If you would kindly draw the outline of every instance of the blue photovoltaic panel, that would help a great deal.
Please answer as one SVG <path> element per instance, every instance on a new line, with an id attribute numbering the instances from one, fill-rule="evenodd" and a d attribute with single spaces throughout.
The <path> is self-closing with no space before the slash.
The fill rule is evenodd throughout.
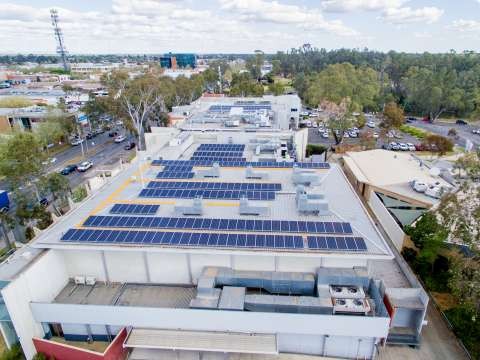
<path id="1" fill-rule="evenodd" d="M 211 166 L 216 162 L 222 167 L 245 167 L 249 166 L 259 168 L 290 168 L 294 167 L 316 169 L 330 169 L 330 164 L 325 162 L 315 163 L 284 162 L 253 162 L 233 160 L 221 161 L 223 160 L 216 161 L 208 160 L 153 160 L 151 165 L 158 166 L 173 165 L 180 166 L 207 167 Z"/>
<path id="2" fill-rule="evenodd" d="M 243 157 L 243 151 L 236 152 L 232 151 L 195 151 L 192 155 L 196 157 L 199 156 L 199 157 L 206 156 L 226 157 L 227 158 L 239 158 Z"/>
<path id="3" fill-rule="evenodd" d="M 245 148 L 245 144 L 201 144 L 197 149 L 196 151 L 230 151 L 243 152 Z"/>
<path id="4" fill-rule="evenodd" d="M 163 171 L 159 173 L 158 173 L 156 177 L 158 179 L 187 179 L 195 177 L 193 172 L 177 171 Z"/>
<path id="5" fill-rule="evenodd" d="M 315 233 L 326 233 L 325 231 L 318 231 L 326 228 L 318 225 L 324 222 L 296 221 L 264 220 L 224 219 L 198 218 L 172 217 L 153 217 L 131 216 L 126 217 L 118 216 L 90 216 L 83 225 L 89 227 L 153 228 L 199 230 L 206 230 L 266 232 Z M 336 228 L 340 231 L 333 234 L 349 234 L 341 231 L 344 227 L 340 226 Z M 333 238 L 330 242 L 332 247 L 336 247 L 338 242 Z M 308 231 L 310 224 L 316 225 L 314 231 Z M 342 247 L 347 246 L 342 242 Z M 346 223 L 334 223 L 342 225 Z"/>
<path id="6" fill-rule="evenodd" d="M 169 232 L 139 231 L 117 230 L 70 229 L 62 236 L 61 240 L 67 242 L 112 243 L 147 244 L 158 244 L 170 246 L 185 247 L 220 247 L 243 248 L 269 249 L 282 250 L 303 250 L 304 248 L 301 236 L 285 235 L 256 235 L 205 233 Z"/>
<path id="7" fill-rule="evenodd" d="M 308 248 L 312 250 L 347 251 L 356 251 L 354 252 L 363 251 L 361 252 L 367 251 L 367 247 L 364 239 L 360 237 L 336 236 L 307 236 L 307 242 Z"/>
<path id="8" fill-rule="evenodd" d="M 191 199 L 195 198 L 214 199 L 238 200 L 244 196 L 250 200 L 275 200 L 275 191 L 254 191 L 232 190 L 217 190 L 195 189 L 144 189 L 140 192 L 139 197 L 148 198 L 180 198 Z"/>
<path id="9" fill-rule="evenodd" d="M 215 162 L 232 161 L 245 162 L 247 158 L 241 157 L 237 158 L 231 157 L 217 156 L 211 155 L 213 156 L 199 156 L 193 155 L 190 160 L 193 161 L 197 161 L 212 162 L 212 165 L 214 161 Z"/>
<path id="10" fill-rule="evenodd" d="M 110 211 L 110 213 L 115 214 L 127 214 L 148 215 L 154 215 L 158 210 L 160 206 L 159 205 L 141 204 L 115 204 Z"/>
<path id="11" fill-rule="evenodd" d="M 152 181 L 147 184 L 147 188 L 158 189 L 197 189 L 220 190 L 240 190 L 263 191 L 279 191 L 283 188 L 280 183 L 235 183 L 213 182 L 194 182 L 184 181 L 180 182 L 170 181 Z"/>

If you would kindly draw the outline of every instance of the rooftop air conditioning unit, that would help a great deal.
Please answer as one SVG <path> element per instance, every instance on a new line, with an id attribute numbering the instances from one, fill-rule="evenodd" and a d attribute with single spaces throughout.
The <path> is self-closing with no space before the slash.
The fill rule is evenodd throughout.
<path id="1" fill-rule="evenodd" d="M 85 285 L 86 281 L 86 280 L 85 276 L 75 276 L 74 279 L 75 284 L 78 285 Z"/>
<path id="2" fill-rule="evenodd" d="M 347 299 L 345 298 L 354 299 L 363 299 L 366 297 L 363 288 L 358 286 L 343 286 L 331 285 L 330 288 L 330 293 L 333 298 L 342 299 Z"/>
<path id="3" fill-rule="evenodd" d="M 95 285 L 96 282 L 96 278 L 92 276 L 87 276 L 85 279 L 85 281 L 86 285 L 90 285 L 91 286 Z"/>
<path id="4" fill-rule="evenodd" d="M 333 305 L 333 310 L 334 314 L 338 313 L 351 314 L 355 314 L 360 315 L 358 314 L 366 315 L 370 312 L 371 308 L 367 300 L 365 299 L 336 299 L 332 299 Z"/>

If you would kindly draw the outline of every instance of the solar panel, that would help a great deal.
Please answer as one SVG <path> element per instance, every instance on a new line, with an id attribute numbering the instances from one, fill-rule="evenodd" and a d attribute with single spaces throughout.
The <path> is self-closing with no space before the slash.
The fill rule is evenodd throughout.
<path id="1" fill-rule="evenodd" d="M 158 210 L 160 206 L 159 205 L 141 204 L 115 204 L 110 211 L 111 214 L 127 214 L 150 215 L 155 215 Z"/>
<path id="2" fill-rule="evenodd" d="M 253 220 L 235 219 L 190 218 L 180 217 L 154 217 L 132 216 L 89 216 L 82 226 L 89 227 L 135 228 L 159 229 L 193 229 L 234 231 L 259 232 L 311 233 L 316 231 L 303 231 L 309 228 L 321 229 L 322 222 L 292 221 L 264 220 L 257 219 Z M 343 231 L 343 226 L 337 226 L 338 231 L 331 234 L 348 234 Z M 335 237 L 329 240 L 332 247 L 336 246 Z M 342 242 L 342 247 L 347 245 Z M 334 223 L 337 224 L 345 224 L 343 223 Z"/>
<path id="3" fill-rule="evenodd" d="M 178 189 L 151 189 L 147 188 L 142 190 L 139 195 L 139 197 L 148 198 L 177 198 L 192 199 L 196 198 L 213 199 L 240 200 L 240 198 L 245 197 L 251 200 L 275 200 L 275 191 L 258 191 L 224 190 L 217 190 L 193 189 L 188 190 Z"/>
<path id="4" fill-rule="evenodd" d="M 234 160 L 229 160 L 219 159 L 218 161 L 210 159 L 208 160 L 153 160 L 151 165 L 157 166 L 174 165 L 191 166 L 195 167 L 196 166 L 207 167 L 212 166 L 215 161 L 222 167 L 245 167 L 250 166 L 256 168 L 256 167 L 271 168 L 290 168 L 295 167 L 311 169 L 330 169 L 330 163 L 312 163 L 290 162 L 270 162 L 266 161 L 256 162 L 241 161 L 236 159 Z"/>
<path id="5" fill-rule="evenodd" d="M 282 185 L 279 183 L 235 183 L 213 182 L 196 182 L 186 181 L 182 182 L 168 181 L 151 181 L 147 184 L 147 188 L 160 189 L 198 189 L 221 190 L 240 190 L 263 191 L 279 191 L 282 189 Z"/>
<path id="6" fill-rule="evenodd" d="M 112 243 L 159 244 L 172 246 L 193 247 L 221 247 L 244 248 L 260 248 L 283 249 L 293 250 L 297 249 L 304 250 L 302 239 L 300 236 L 281 235 L 227 234 L 207 233 L 169 232 L 139 231 L 117 230 L 70 229 L 62 236 L 61 240 L 67 242 L 80 242 L 103 243 L 108 242 Z"/>
<path id="7" fill-rule="evenodd" d="M 360 237 L 336 236 L 307 236 L 307 244 L 308 248 L 312 250 L 347 251 L 367 251 L 367 247 L 364 239 Z"/>

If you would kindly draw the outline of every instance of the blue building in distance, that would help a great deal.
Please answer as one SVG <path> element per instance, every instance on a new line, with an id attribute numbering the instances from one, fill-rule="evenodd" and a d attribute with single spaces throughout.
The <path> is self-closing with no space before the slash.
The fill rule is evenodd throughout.
<path id="1" fill-rule="evenodd" d="M 194 54 L 176 54 L 168 53 L 161 57 L 160 58 L 160 64 L 162 68 L 192 68 L 192 69 L 196 67 L 197 56 Z"/>

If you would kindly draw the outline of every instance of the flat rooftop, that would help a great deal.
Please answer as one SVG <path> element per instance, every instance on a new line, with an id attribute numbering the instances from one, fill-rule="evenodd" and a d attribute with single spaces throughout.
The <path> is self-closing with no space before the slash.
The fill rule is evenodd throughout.
<path id="1" fill-rule="evenodd" d="M 196 296 L 196 287 L 174 286 L 143 284 L 120 284 L 116 283 L 112 284 L 107 284 L 97 283 L 93 286 L 87 285 L 77 285 L 73 282 L 69 282 L 54 299 L 54 303 L 71 304 L 98 305 L 130 306 L 172 308 L 188 308 L 191 300 Z"/>
<path id="2" fill-rule="evenodd" d="M 39 248 L 63 248 L 108 246 L 104 244 L 67 242 L 61 240 L 62 236 L 71 228 L 85 228 L 83 224 L 88 217 L 93 215 L 130 216 L 111 214 L 110 211 L 115 204 L 144 204 L 159 205 L 159 210 L 155 213 L 156 217 L 175 217 L 175 206 L 192 206 L 193 199 L 171 197 L 155 198 L 138 197 L 144 187 L 151 187 L 150 181 L 154 184 L 167 182 L 224 183 L 276 184 L 281 186 L 281 190 L 276 191 L 274 200 L 249 201 L 250 205 L 264 207 L 267 211 L 263 216 L 239 215 L 239 200 L 219 199 L 206 199 L 202 200 L 203 210 L 202 218 L 225 219 L 304 221 L 350 223 L 352 230 L 351 236 L 364 238 L 367 250 L 355 256 L 366 256 L 370 255 L 392 257 L 387 245 L 340 168 L 335 164 L 331 164 L 329 169 L 308 169 L 307 171 L 319 178 L 319 184 L 306 189 L 324 195 L 329 204 L 329 212 L 323 215 L 299 213 L 296 206 L 296 185 L 291 181 L 295 170 L 291 167 L 279 168 L 253 168 L 268 175 L 268 179 L 256 180 L 246 178 L 246 167 L 220 167 L 220 177 L 214 178 L 166 179 L 157 179 L 157 174 L 165 168 L 147 162 L 142 167 L 142 176 L 140 176 L 137 164 L 130 166 L 114 178 L 95 194 L 88 199 L 79 207 L 68 214 L 41 235 L 33 242 L 33 246 Z M 177 151 L 177 159 L 190 159 L 201 144 L 200 142 L 195 142 L 184 151 Z M 256 145 L 246 141 L 242 156 L 249 160 L 253 160 Z M 138 246 L 145 247 L 144 244 L 132 244 L 108 243 L 110 247 Z M 172 155 L 172 146 L 167 146 L 158 153 L 159 158 L 164 151 Z M 192 171 L 206 170 L 205 166 L 194 166 Z M 160 244 L 148 244 L 149 247 L 163 248 Z M 307 236 L 312 234 L 305 232 L 299 236 Z M 208 230 L 195 230 L 195 232 L 208 232 Z M 133 230 L 143 230 L 137 227 Z"/>
<path id="3" fill-rule="evenodd" d="M 439 200 L 414 191 L 410 185 L 413 180 L 419 180 L 429 184 L 439 183 L 441 186 L 450 187 L 448 183 L 438 176 L 433 176 L 430 171 L 425 162 L 420 160 L 412 154 L 408 153 L 397 152 L 380 149 L 358 152 L 347 152 L 343 159 L 359 181 L 363 182 L 382 189 L 429 204 L 436 204 Z"/>

